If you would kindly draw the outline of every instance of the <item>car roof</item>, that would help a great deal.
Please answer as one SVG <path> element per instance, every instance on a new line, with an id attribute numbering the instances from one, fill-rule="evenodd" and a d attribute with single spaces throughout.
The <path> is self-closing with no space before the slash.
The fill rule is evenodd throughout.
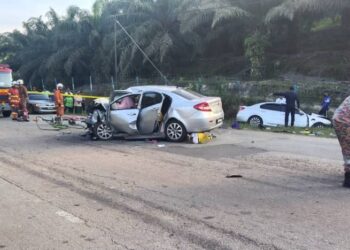
<path id="1" fill-rule="evenodd" d="M 175 86 L 171 86 L 153 85 L 146 85 L 144 86 L 139 86 L 129 87 L 129 88 L 125 90 L 128 91 L 135 93 L 136 92 L 153 91 L 171 92 L 179 88 L 180 87 Z"/>
<path id="2" fill-rule="evenodd" d="M 260 105 L 269 104 L 282 105 L 286 105 L 286 103 L 282 103 L 272 102 L 264 102 L 260 103 L 254 104 L 251 106 Z"/>

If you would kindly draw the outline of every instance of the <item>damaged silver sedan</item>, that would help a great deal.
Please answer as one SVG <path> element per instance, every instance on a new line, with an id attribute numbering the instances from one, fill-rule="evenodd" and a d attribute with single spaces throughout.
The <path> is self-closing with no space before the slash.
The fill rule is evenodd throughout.
<path id="1" fill-rule="evenodd" d="M 87 122 L 92 138 L 104 140 L 110 139 L 114 136 L 130 139 L 153 138 L 165 138 L 169 141 L 174 142 L 180 142 L 184 140 L 189 133 L 204 132 L 210 131 L 223 125 L 224 114 L 220 97 L 207 97 L 195 92 L 178 87 L 172 86 L 137 86 L 121 91 L 115 91 L 109 100 L 96 100 L 95 107 L 88 116 Z"/>

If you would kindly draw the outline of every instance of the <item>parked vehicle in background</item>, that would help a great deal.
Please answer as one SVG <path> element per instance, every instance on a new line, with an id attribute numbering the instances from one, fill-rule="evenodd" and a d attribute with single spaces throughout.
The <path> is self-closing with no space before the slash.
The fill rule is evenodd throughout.
<path id="1" fill-rule="evenodd" d="M 250 106 L 241 106 L 239 111 L 237 115 L 237 122 L 245 122 L 249 123 L 252 127 L 271 126 L 284 126 L 286 104 L 279 102 L 263 102 L 265 103 L 260 103 Z M 307 114 L 303 111 L 299 109 L 296 109 L 295 120 L 295 127 L 300 127 L 304 128 L 311 127 L 317 127 L 319 128 L 324 127 L 331 126 L 331 121 L 325 117 L 317 114 Z"/>
<path id="2" fill-rule="evenodd" d="M 12 75 L 12 71 L 9 66 L 9 65 L 4 64 L 0 64 L 0 111 L 4 117 L 9 117 L 11 114 L 11 108 L 9 102 L 8 95 L 8 91 L 11 86 L 11 82 L 13 81 Z"/>
<path id="3" fill-rule="evenodd" d="M 29 93 L 28 96 L 28 107 L 29 113 L 33 114 L 34 113 L 54 113 L 56 112 L 55 103 L 50 99 L 48 95 L 39 93 Z"/>
<path id="4" fill-rule="evenodd" d="M 212 131 L 215 128 L 222 126 L 224 117 L 224 113 L 222 107 L 221 98 L 217 97 L 209 97 L 203 96 L 197 93 L 173 86 L 139 86 L 129 88 L 124 91 L 115 91 L 108 102 L 99 100 L 95 108 L 88 117 L 87 122 L 93 136 L 103 140 L 108 140 L 114 135 L 129 138 L 165 138 L 169 141 L 174 142 L 181 142 L 186 138 L 188 133 Z"/>

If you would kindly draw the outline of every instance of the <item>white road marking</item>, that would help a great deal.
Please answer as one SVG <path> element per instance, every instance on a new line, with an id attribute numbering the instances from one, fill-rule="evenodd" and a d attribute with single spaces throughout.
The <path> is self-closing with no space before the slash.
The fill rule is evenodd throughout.
<path id="1" fill-rule="evenodd" d="M 68 221 L 72 223 L 83 223 L 83 220 L 82 220 L 75 216 L 67 212 L 60 210 L 61 211 L 57 211 L 56 214 L 57 215 L 61 217 L 62 217 Z"/>

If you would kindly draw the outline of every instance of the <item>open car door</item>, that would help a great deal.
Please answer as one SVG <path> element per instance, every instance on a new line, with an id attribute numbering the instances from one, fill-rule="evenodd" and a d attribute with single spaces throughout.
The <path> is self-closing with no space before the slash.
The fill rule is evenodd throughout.
<path id="1" fill-rule="evenodd" d="M 140 95 L 138 94 L 131 94 L 120 97 L 111 103 L 109 107 L 110 111 L 108 116 L 111 126 L 115 129 L 117 133 L 126 133 L 130 135 L 134 135 L 138 133 L 137 125 L 137 121 L 139 114 L 138 104 Z"/>
<path id="2" fill-rule="evenodd" d="M 158 132 L 159 129 L 158 124 L 159 117 L 161 110 L 164 98 L 162 94 L 158 92 L 151 91 L 149 92 L 145 92 L 142 94 L 139 115 L 137 123 L 137 124 L 139 132 L 141 135 L 146 135 Z"/>

